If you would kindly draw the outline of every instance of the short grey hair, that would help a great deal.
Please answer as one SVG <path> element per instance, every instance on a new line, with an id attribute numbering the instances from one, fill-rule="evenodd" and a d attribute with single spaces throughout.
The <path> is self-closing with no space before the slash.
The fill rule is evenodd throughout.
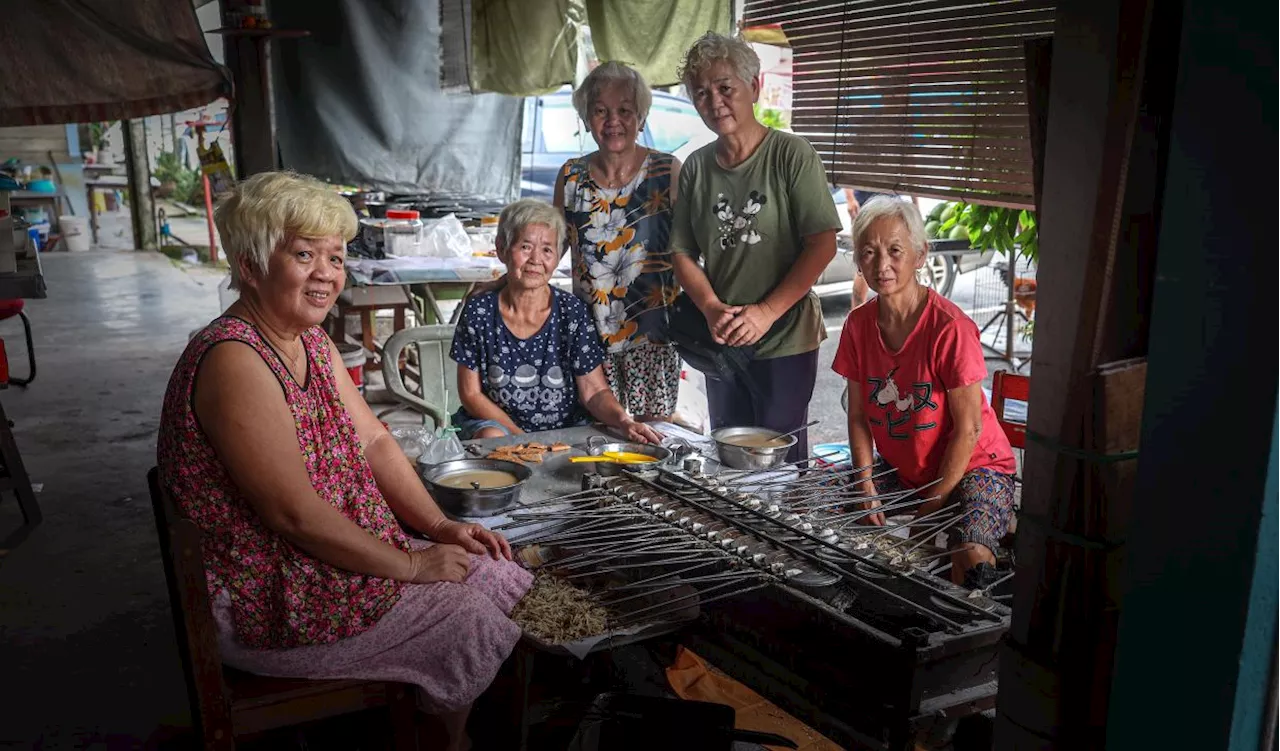
<path id="1" fill-rule="evenodd" d="M 678 73 L 679 77 L 688 92 L 692 97 L 693 82 L 708 66 L 720 61 L 728 62 L 738 77 L 749 86 L 757 82 L 760 74 L 761 64 L 757 54 L 746 41 L 738 37 L 731 37 L 710 31 L 694 42 L 687 52 Z"/>
<path id="2" fill-rule="evenodd" d="M 503 250 L 509 249 L 527 226 L 537 224 L 545 225 L 556 233 L 556 250 L 561 253 L 565 244 L 566 226 L 562 211 L 546 201 L 530 198 L 518 200 L 506 206 L 500 214 L 496 241 L 498 249 Z"/>
<path id="3" fill-rule="evenodd" d="M 921 254 L 927 254 L 930 246 L 922 218 L 916 206 L 910 201 L 897 197 L 877 194 L 860 207 L 850 231 L 854 241 L 855 254 L 861 245 L 863 235 L 874 222 L 882 218 L 895 218 L 902 222 L 907 230 L 909 239 L 914 249 Z"/>
<path id="4" fill-rule="evenodd" d="M 652 95 L 650 87 L 640 72 L 618 61 L 609 61 L 600 64 L 588 74 L 579 87 L 573 92 L 572 99 L 575 108 L 583 122 L 589 122 L 592 110 L 601 90 L 619 82 L 630 86 L 639 122 L 643 124 L 646 120 L 652 104 Z"/>

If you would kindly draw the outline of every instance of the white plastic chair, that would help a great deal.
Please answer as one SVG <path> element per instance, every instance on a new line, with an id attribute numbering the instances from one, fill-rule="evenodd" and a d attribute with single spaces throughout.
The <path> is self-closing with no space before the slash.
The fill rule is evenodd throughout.
<path id="1" fill-rule="evenodd" d="M 394 334 L 383 347 L 382 370 L 387 390 L 406 406 L 430 418 L 436 428 L 449 426 L 452 413 L 457 406 L 456 364 L 449 358 L 449 350 L 456 326 L 451 325 L 433 325 L 404 329 Z M 416 347 L 416 371 L 410 366 L 405 370 L 417 383 L 417 394 L 410 390 L 399 367 L 401 353 L 411 346 Z"/>

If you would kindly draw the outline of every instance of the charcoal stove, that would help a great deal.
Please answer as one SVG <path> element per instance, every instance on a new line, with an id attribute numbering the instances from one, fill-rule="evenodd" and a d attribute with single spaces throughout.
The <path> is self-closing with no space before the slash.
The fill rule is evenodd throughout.
<path id="1" fill-rule="evenodd" d="M 624 615 L 625 622 L 690 616 L 690 604 L 696 605 L 695 617 L 679 640 L 720 668 L 846 748 L 909 749 L 918 730 L 995 706 L 998 643 L 1009 626 L 1010 610 L 991 598 L 955 585 L 940 575 L 947 557 L 922 541 L 896 536 L 906 529 L 853 526 L 861 514 L 844 509 L 848 472 L 805 473 L 784 478 L 704 475 L 696 462 L 683 469 L 627 470 L 612 479 L 588 475 L 573 514 L 529 512 L 556 522 L 531 539 L 558 546 L 565 575 L 573 571 L 628 573 L 628 581 L 679 581 L 685 588 L 675 606 L 647 605 L 643 613 Z M 655 560 L 634 556 L 634 552 L 679 549 L 655 571 Z M 883 500 L 886 509 L 902 509 L 921 501 L 906 494 Z"/>

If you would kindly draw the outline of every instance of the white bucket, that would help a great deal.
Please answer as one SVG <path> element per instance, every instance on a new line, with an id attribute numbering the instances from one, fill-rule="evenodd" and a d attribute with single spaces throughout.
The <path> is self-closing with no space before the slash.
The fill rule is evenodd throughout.
<path id="1" fill-rule="evenodd" d="M 68 251 L 82 252 L 90 250 L 91 238 L 87 217 L 67 216 L 59 216 L 59 224 L 61 233 Z"/>

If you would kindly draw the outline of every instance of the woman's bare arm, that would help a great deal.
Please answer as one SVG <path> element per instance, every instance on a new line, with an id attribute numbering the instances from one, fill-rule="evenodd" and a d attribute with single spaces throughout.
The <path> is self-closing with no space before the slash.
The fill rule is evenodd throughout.
<path id="1" fill-rule="evenodd" d="M 849 392 L 847 421 L 852 468 L 869 467 L 855 475 L 849 482 L 864 481 L 857 485 L 857 490 L 873 496 L 877 492 L 871 477 L 873 473 L 871 466 L 874 461 L 873 441 L 863 404 L 861 384 L 851 379 L 847 379 Z M 871 524 L 884 525 L 886 521 L 883 514 L 878 513 L 865 518 Z M 874 506 L 878 506 L 880 502 L 874 502 Z"/>
<path id="2" fill-rule="evenodd" d="M 338 366 L 341 360 L 335 344 L 330 342 L 331 359 L 341 398 L 352 420 L 379 489 L 393 512 L 407 525 L 433 539 L 447 538 L 448 542 L 456 542 L 472 553 L 481 554 L 487 552 L 496 557 L 511 558 L 509 545 L 499 535 L 481 534 L 469 539 L 460 539 L 455 535 L 440 535 L 445 529 L 453 524 L 444 514 L 426 489 L 409 460 L 365 401 L 345 371 Z"/>
<path id="3" fill-rule="evenodd" d="M 461 404 L 472 418 L 494 420 L 503 425 L 513 435 L 524 433 L 514 422 L 505 411 L 484 394 L 479 373 L 462 365 L 457 365 L 457 382 L 458 394 Z"/>
<path id="4" fill-rule="evenodd" d="M 448 520 L 423 485 L 414 468 L 385 427 L 372 411 L 343 369 L 339 369 L 340 356 L 335 345 L 330 341 L 329 346 L 340 396 L 354 425 L 366 458 L 370 465 L 379 488 L 389 505 L 398 517 L 412 528 L 429 536 L 436 527 Z"/>
<path id="5" fill-rule="evenodd" d="M 921 505 L 916 515 L 924 515 L 940 508 L 950 501 L 950 496 L 964 475 L 981 435 L 983 396 L 980 381 L 969 385 L 949 390 L 947 394 L 947 408 L 953 423 L 953 429 L 947 441 L 939 471 L 940 482 L 930 492 L 938 496 L 938 500 Z"/>
<path id="6" fill-rule="evenodd" d="M 358 573 L 406 581 L 413 580 L 413 560 L 408 553 L 382 541 L 360 527 L 315 493 L 300 450 L 294 420 L 274 374 L 253 348 L 239 342 L 225 342 L 212 348 L 200 366 L 193 399 L 195 412 L 204 433 L 233 480 L 266 527 L 314 557 L 336 567 Z"/>
<path id="7" fill-rule="evenodd" d="M 609 386 L 602 366 L 597 366 L 594 370 L 583 376 L 576 377 L 580 401 L 597 420 L 626 434 L 629 440 L 648 443 L 659 443 L 663 437 L 650 427 L 633 419 L 626 411 L 617 399 Z"/>

